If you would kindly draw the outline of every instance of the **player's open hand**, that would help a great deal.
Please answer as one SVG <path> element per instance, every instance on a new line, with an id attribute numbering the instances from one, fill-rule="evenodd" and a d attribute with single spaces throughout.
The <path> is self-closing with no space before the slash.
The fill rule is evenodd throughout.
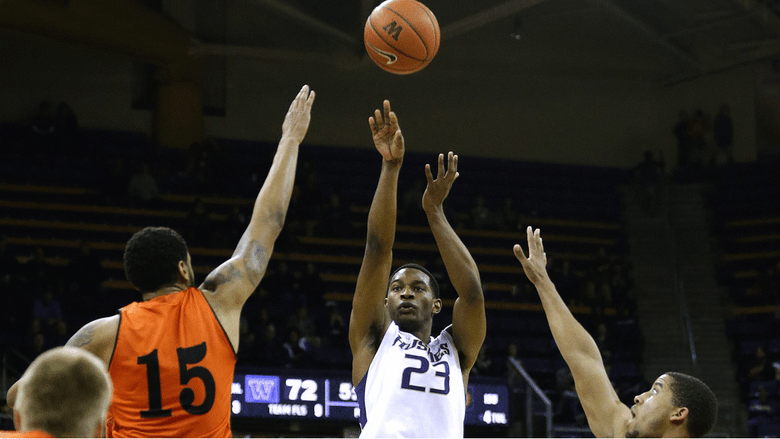
<path id="1" fill-rule="evenodd" d="M 444 155 L 439 153 L 438 160 L 438 170 L 436 179 L 433 178 L 430 164 L 426 164 L 425 168 L 425 172 L 427 180 L 427 186 L 422 198 L 423 209 L 427 212 L 431 212 L 438 208 L 441 208 L 444 200 L 448 195 L 453 184 L 459 175 L 457 170 L 458 162 L 458 156 L 453 154 L 451 150 L 447 156 L 447 167 L 445 171 L 444 162 Z"/>
<path id="2" fill-rule="evenodd" d="M 529 250 L 529 254 L 527 258 L 519 244 L 514 245 L 513 250 L 516 257 L 519 260 L 526 275 L 531 282 L 535 284 L 549 278 L 546 268 L 547 260 L 542 241 L 539 228 L 534 231 L 530 226 L 527 229 L 527 238 Z"/>
<path id="3" fill-rule="evenodd" d="M 308 129 L 311 117 L 311 109 L 315 96 L 315 92 L 310 90 L 309 85 L 304 85 L 291 104 L 285 117 L 282 128 L 282 137 L 286 137 L 294 140 L 298 143 L 302 142 Z"/>
<path id="4" fill-rule="evenodd" d="M 404 141 L 396 114 L 390 110 L 390 102 L 387 100 L 383 100 L 383 112 L 376 110 L 373 117 L 369 117 L 369 125 L 372 133 L 375 146 L 386 161 L 396 163 L 401 163 L 405 150 Z"/>

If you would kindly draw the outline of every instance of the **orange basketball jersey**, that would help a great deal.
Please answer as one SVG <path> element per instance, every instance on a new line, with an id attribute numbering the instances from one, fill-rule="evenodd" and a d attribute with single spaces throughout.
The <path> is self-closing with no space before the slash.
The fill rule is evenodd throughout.
<path id="1" fill-rule="evenodd" d="M 231 437 L 230 417 L 231 413 L 231 388 L 235 363 L 235 354 L 227 336 L 201 291 L 195 287 L 188 290 L 162 296 L 143 302 L 135 302 L 122 309 L 116 344 L 109 368 L 114 387 L 114 391 L 107 424 L 107 437 Z"/>
<path id="2" fill-rule="evenodd" d="M 41 430 L 34 430 L 21 432 L 19 431 L 12 431 L 0 430 L 0 438 L 53 438 L 55 437 Z"/>

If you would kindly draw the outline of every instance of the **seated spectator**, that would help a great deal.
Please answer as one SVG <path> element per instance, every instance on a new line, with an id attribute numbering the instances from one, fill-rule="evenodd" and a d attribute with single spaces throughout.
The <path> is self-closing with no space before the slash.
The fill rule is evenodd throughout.
<path id="1" fill-rule="evenodd" d="M 256 336 L 251 330 L 249 322 L 244 315 L 240 318 L 239 335 L 240 333 L 238 351 L 236 355 L 236 360 L 237 364 L 259 366 L 261 359 L 259 344 Z"/>
<path id="2" fill-rule="evenodd" d="M 138 168 L 137 172 L 131 176 L 130 180 L 127 187 L 127 196 L 137 205 L 143 207 L 153 207 L 158 204 L 160 192 L 155 176 L 152 174 L 151 169 L 148 163 L 142 163 Z"/>
<path id="3" fill-rule="evenodd" d="M 40 328 L 40 332 L 46 336 L 47 340 L 51 340 L 52 345 L 45 347 L 48 348 L 64 344 L 67 340 L 67 326 L 64 319 L 60 303 L 54 297 L 54 293 L 50 287 L 44 290 L 40 297 L 35 300 L 32 313 L 34 325 L 34 328 Z"/>
<path id="4" fill-rule="evenodd" d="M 282 346 L 286 355 L 284 357 L 284 366 L 287 368 L 303 368 L 311 366 L 311 356 L 309 352 L 309 344 L 307 339 L 301 336 L 298 330 L 294 327 L 289 327 L 286 332 L 285 340 Z"/>
<path id="5" fill-rule="evenodd" d="M 492 212 L 490 210 L 487 206 L 485 197 L 482 195 L 478 195 L 476 199 L 476 205 L 470 210 L 471 225 L 474 229 L 481 230 L 492 228 L 495 223 Z"/>
<path id="6" fill-rule="evenodd" d="M 257 351 L 259 355 L 259 362 L 261 366 L 271 368 L 280 367 L 284 367 L 286 363 L 287 352 L 283 345 L 283 343 L 277 334 L 276 325 L 272 323 L 267 323 L 263 330 L 263 334 L 259 341 Z"/>
<path id="7" fill-rule="evenodd" d="M 499 214 L 498 229 L 502 231 L 517 231 L 519 226 L 520 218 L 519 212 L 514 205 L 513 199 L 509 196 L 505 196 L 502 203 L 502 208 Z"/>
<path id="8" fill-rule="evenodd" d="M 495 376 L 496 372 L 493 360 L 490 356 L 488 351 L 488 347 L 484 344 L 483 344 L 480 349 L 478 356 L 474 365 L 470 373 L 476 376 Z"/>
<path id="9" fill-rule="evenodd" d="M 328 301 L 326 304 L 327 322 L 326 335 L 326 343 L 328 347 L 335 348 L 343 348 L 347 346 L 347 328 L 344 319 L 339 310 L 338 305 L 335 301 Z"/>
<path id="10" fill-rule="evenodd" d="M 317 329 L 313 319 L 309 315 L 308 308 L 305 306 L 300 306 L 295 309 L 295 314 L 289 317 L 287 324 L 288 327 L 293 327 L 297 330 L 300 337 L 311 342 L 313 338 L 317 335 Z"/>

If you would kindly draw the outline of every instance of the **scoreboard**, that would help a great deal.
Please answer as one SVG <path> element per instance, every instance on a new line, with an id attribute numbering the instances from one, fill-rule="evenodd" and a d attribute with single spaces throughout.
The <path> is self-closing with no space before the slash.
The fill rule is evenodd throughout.
<path id="1" fill-rule="evenodd" d="M 283 374 L 234 374 L 232 387 L 231 409 L 234 417 L 249 418 L 272 418 L 294 420 L 311 419 L 322 420 L 351 421 L 358 422 L 360 414 L 357 398 L 348 375 L 317 375 L 306 373 L 291 372 Z M 465 424 L 477 426 L 508 426 L 509 420 L 508 386 L 499 381 L 482 379 L 473 376 L 469 381 L 466 404 Z"/>

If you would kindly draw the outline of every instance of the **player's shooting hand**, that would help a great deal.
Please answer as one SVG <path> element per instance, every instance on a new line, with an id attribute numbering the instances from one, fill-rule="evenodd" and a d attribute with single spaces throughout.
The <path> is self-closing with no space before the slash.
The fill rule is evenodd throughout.
<path id="1" fill-rule="evenodd" d="M 372 133 L 375 146 L 386 162 L 401 163 L 405 150 L 404 141 L 396 114 L 390 110 L 390 102 L 387 100 L 383 100 L 383 112 L 376 110 L 373 117 L 369 117 L 369 125 Z"/>
<path id="2" fill-rule="evenodd" d="M 444 164 L 444 155 L 439 153 L 438 160 L 438 170 L 437 177 L 434 181 L 430 165 L 426 164 L 425 170 L 427 181 L 427 186 L 422 198 L 423 209 L 427 212 L 431 212 L 437 208 L 441 209 L 444 200 L 448 195 L 453 184 L 459 175 L 457 171 L 458 161 L 458 156 L 453 154 L 450 150 L 447 157 L 448 162 L 446 171 Z"/>
<path id="3" fill-rule="evenodd" d="M 282 137 L 289 138 L 301 143 L 308 129 L 311 117 L 311 109 L 315 96 L 315 92 L 310 90 L 308 85 L 304 85 L 291 104 L 285 117 L 282 128 Z"/>
<path id="4" fill-rule="evenodd" d="M 528 278 L 532 283 L 536 284 L 541 281 L 549 280 L 549 276 L 546 269 L 547 258 L 543 246 L 539 228 L 534 231 L 530 226 L 527 229 L 527 236 L 529 251 L 529 255 L 527 258 L 519 244 L 514 245 L 513 250 L 516 257 L 520 262 L 525 273 Z"/>

